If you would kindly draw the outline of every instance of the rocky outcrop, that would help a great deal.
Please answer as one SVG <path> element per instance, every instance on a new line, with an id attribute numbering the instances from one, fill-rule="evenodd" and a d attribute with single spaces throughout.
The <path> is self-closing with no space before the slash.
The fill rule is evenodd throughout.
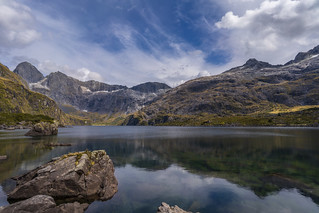
<path id="1" fill-rule="evenodd" d="M 62 204 L 58 206 L 57 205 L 54 200 L 51 196 L 43 195 L 37 195 L 25 200 L 6 206 L 0 207 L 0 213 L 10 213 L 14 212 L 33 213 L 35 212 L 40 213 L 71 213 L 69 212 L 76 213 L 82 213 L 88 206 L 88 204 L 81 204 L 77 202 L 72 203 Z"/>
<path id="2" fill-rule="evenodd" d="M 109 200 L 117 191 L 117 187 L 118 183 L 114 175 L 114 168 L 111 160 L 104 150 L 100 150 L 96 151 L 87 151 L 67 154 L 33 170 L 26 174 L 16 178 L 17 184 L 16 188 L 8 195 L 8 200 L 11 202 L 27 199 L 40 194 L 52 196 L 56 201 L 69 202 L 73 202 L 75 201 L 89 203 L 95 200 Z"/>
<path id="3" fill-rule="evenodd" d="M 13 72 L 19 75 L 26 81 L 30 84 L 30 83 L 34 83 L 40 81 L 45 78 L 44 77 L 43 74 L 39 71 L 38 70 L 36 67 L 31 64 L 27 62 L 23 62 L 19 64 Z"/>
<path id="4" fill-rule="evenodd" d="M 25 136 L 44 136 L 57 135 L 58 133 L 58 124 L 56 123 L 41 122 L 36 124 L 31 128 L 31 130 L 26 133 Z"/>
<path id="5" fill-rule="evenodd" d="M 6 160 L 7 159 L 7 155 L 0 155 L 0 160 Z"/>
<path id="6" fill-rule="evenodd" d="M 178 205 L 172 206 L 170 206 L 166 203 L 164 202 L 163 201 L 161 205 L 158 209 L 157 213 L 191 213 L 193 212 L 189 212 L 182 209 L 177 206 Z"/>

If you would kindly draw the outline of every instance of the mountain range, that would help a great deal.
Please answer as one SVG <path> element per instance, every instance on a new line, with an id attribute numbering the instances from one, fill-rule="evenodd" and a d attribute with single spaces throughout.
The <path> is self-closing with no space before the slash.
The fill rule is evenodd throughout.
<path id="1" fill-rule="evenodd" d="M 188 121 L 194 125 L 211 124 L 218 124 L 213 121 L 227 117 L 228 120 L 233 116 L 249 116 L 254 119 L 258 115 L 278 114 L 277 112 L 287 112 L 292 109 L 302 106 L 308 106 L 307 109 L 312 108 L 316 108 L 319 103 L 319 45 L 307 52 L 298 53 L 295 59 L 283 65 L 274 65 L 254 59 L 249 59 L 244 65 L 237 67 L 231 69 L 218 75 L 194 79 L 168 91 L 158 99 L 138 112 L 132 115 L 126 120 L 125 124 L 130 125 L 185 125 Z M 318 115 L 311 122 L 318 123 Z M 199 120 L 204 123 L 194 123 L 193 120 Z M 229 124 L 237 125 L 233 119 Z M 224 121 L 220 123 L 222 125 Z"/>
<path id="2" fill-rule="evenodd" d="M 28 83 L 31 90 L 41 93 L 55 100 L 63 109 L 63 105 L 70 105 L 79 110 L 91 112 L 94 112 L 110 114 L 117 113 L 128 114 L 136 111 L 142 108 L 146 104 L 151 101 L 171 88 L 167 85 L 162 83 L 153 82 L 149 82 L 129 88 L 121 85 L 112 85 L 92 80 L 84 82 L 66 75 L 60 71 L 51 73 L 45 77 L 31 64 L 27 62 L 23 62 L 18 65 L 14 71 L 16 73 L 22 77 Z"/>
<path id="3" fill-rule="evenodd" d="M 19 82 L 20 87 L 31 90 L 49 97 L 49 100 L 54 100 L 66 113 L 71 106 L 81 112 L 108 114 L 102 118 L 107 120 L 111 115 L 122 118 L 111 124 L 124 125 L 290 125 L 319 125 L 319 45 L 307 52 L 298 53 L 294 59 L 283 65 L 274 65 L 254 59 L 249 59 L 244 65 L 233 68 L 218 75 L 203 77 L 191 80 L 175 88 L 171 88 L 164 83 L 148 82 L 129 88 L 122 85 L 111 85 L 93 80 L 84 82 L 66 75 L 59 71 L 45 76 L 34 66 L 27 62 L 20 63 L 13 72 L 7 71 L 2 76 L 11 77 L 11 82 Z"/>

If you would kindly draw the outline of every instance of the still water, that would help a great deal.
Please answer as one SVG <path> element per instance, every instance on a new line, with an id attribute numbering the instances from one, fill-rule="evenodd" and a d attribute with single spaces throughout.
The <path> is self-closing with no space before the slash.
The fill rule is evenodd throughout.
<path id="1" fill-rule="evenodd" d="M 10 178 L 31 170 L 55 157 L 75 151 L 104 149 L 110 156 L 115 166 L 115 174 L 119 184 L 119 190 L 111 200 L 104 202 L 97 201 L 91 204 L 86 212 L 155 212 L 162 201 L 195 212 L 249 212 L 299 212 L 319 213 L 319 128 L 211 128 L 189 127 L 74 127 L 59 129 L 59 135 L 50 137 L 34 138 L 23 136 L 26 130 L 0 131 L 0 155 L 7 155 L 9 159 L 0 161 L 0 206 L 8 204 L 6 200 L 6 193 L 13 189 L 14 183 Z M 45 145 L 49 143 L 71 143 L 72 146 L 51 148 Z"/>

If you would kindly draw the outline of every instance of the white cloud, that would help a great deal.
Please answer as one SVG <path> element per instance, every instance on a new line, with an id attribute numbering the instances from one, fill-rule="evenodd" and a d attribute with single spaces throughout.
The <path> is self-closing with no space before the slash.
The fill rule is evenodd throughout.
<path id="1" fill-rule="evenodd" d="M 38 32 L 34 26 L 35 19 L 32 15 L 30 8 L 27 7 L 13 0 L 1 0 L 0 3 L 0 44 L 2 47 L 13 48 L 21 48 L 32 43 L 40 38 L 41 34 Z"/>
<path id="2" fill-rule="evenodd" d="M 81 80 L 87 80 L 91 79 L 101 81 L 103 80 L 110 84 L 120 84 L 129 86 L 133 86 L 143 82 L 152 81 L 164 82 L 172 86 L 175 86 L 187 80 L 200 76 L 209 74 L 207 70 L 211 70 L 211 66 L 204 61 L 205 55 L 202 51 L 194 49 L 186 44 L 171 42 L 171 48 L 175 51 L 167 52 L 164 51 L 156 44 L 148 42 L 140 33 L 130 26 L 121 24 L 113 24 L 110 31 L 121 43 L 124 47 L 121 51 L 113 52 L 108 51 L 98 44 L 83 41 L 76 35 L 81 35 L 81 31 L 70 23 L 64 20 L 53 19 L 46 15 L 38 11 L 33 11 L 39 19 L 43 35 L 41 40 L 20 50 L 14 50 L 11 54 L 22 56 L 27 54 L 29 58 L 35 58 L 40 62 L 34 65 L 39 67 L 39 70 L 45 74 L 52 72 L 60 71 L 66 74 Z M 136 37 L 144 38 L 145 42 L 151 50 L 151 54 L 140 49 L 135 42 Z M 10 68 L 14 69 L 17 64 L 13 64 Z M 158 30 L 161 30 L 160 26 L 157 26 Z M 89 74 L 86 70 L 90 70 Z"/>
<path id="3" fill-rule="evenodd" d="M 319 11 L 319 2 L 316 0 L 278 0 L 274 1 L 268 0 L 264 0 L 259 7 L 250 10 L 246 10 L 244 14 L 240 16 L 235 14 L 231 11 L 226 13 L 219 22 L 214 25 L 218 28 L 226 30 L 229 33 L 224 42 L 233 53 L 233 60 L 246 60 L 251 57 L 253 57 L 273 63 L 284 63 L 291 59 L 298 52 L 302 50 L 305 51 L 319 44 L 319 21 L 318 17 Z"/>
<path id="4" fill-rule="evenodd" d="M 59 71 L 67 75 L 82 81 L 95 80 L 99 81 L 103 81 L 103 79 L 101 75 L 99 73 L 93 72 L 88 69 L 84 67 L 77 69 L 70 68 L 68 65 L 58 65 L 52 61 L 46 60 L 46 61 L 39 63 L 38 68 L 40 72 L 47 75 L 53 72 L 55 72 Z"/>
<path id="5" fill-rule="evenodd" d="M 28 60 L 46 74 L 60 70 L 68 75 L 84 80 L 103 80 L 110 84 L 120 84 L 131 86 L 148 81 L 159 81 L 174 86 L 193 78 L 219 73 L 242 63 L 252 57 L 272 63 L 284 63 L 293 58 L 298 51 L 305 51 L 319 44 L 319 21 L 317 17 L 319 4 L 318 0 L 279 0 L 275 1 L 263 0 L 227 0 L 223 1 L 211 0 L 209 1 L 220 5 L 228 12 L 214 25 L 212 12 L 206 8 L 201 20 L 191 20 L 206 29 L 207 35 L 225 35 L 216 44 L 216 40 L 203 36 L 205 47 L 195 48 L 168 32 L 166 27 L 161 25 L 161 19 L 146 8 L 134 8 L 148 24 L 146 31 L 156 32 L 160 39 L 170 44 L 170 51 L 155 40 L 148 40 L 145 33 L 141 33 L 130 24 L 119 19 L 115 19 L 109 27 L 96 29 L 111 38 L 116 38 L 122 46 L 116 51 L 108 51 L 100 44 L 82 39 L 87 36 L 85 26 L 73 23 L 68 17 L 57 16 L 51 17 L 49 12 L 40 6 L 36 9 L 27 7 L 14 0 L 0 0 L 0 11 L 6 11 L 0 14 L 0 46 L 0 55 L 2 62 L 12 69 L 16 67 L 19 58 Z M 231 52 L 232 58 L 228 64 L 219 66 L 212 65 L 206 62 L 207 52 L 212 51 L 218 51 Z M 138 41 L 142 42 L 147 48 L 143 49 L 138 46 Z M 206 7 L 209 0 L 203 0 Z M 180 15 L 179 18 L 187 18 Z"/>

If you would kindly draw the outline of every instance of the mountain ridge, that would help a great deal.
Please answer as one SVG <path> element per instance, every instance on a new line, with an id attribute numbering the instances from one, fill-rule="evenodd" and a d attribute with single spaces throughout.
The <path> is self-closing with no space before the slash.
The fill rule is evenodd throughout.
<path id="1" fill-rule="evenodd" d="M 188 116 L 198 116 L 204 113 L 211 115 L 221 116 L 242 115 L 250 115 L 258 113 L 268 113 L 277 108 L 286 109 L 290 107 L 308 105 L 319 105 L 319 55 L 316 54 L 319 46 L 301 55 L 304 55 L 303 59 L 291 62 L 284 65 L 272 65 L 266 62 L 260 62 L 255 59 L 249 59 L 244 65 L 236 67 L 217 75 L 213 76 L 203 77 L 191 80 L 167 92 L 163 96 L 133 115 L 128 118 L 124 124 L 143 125 L 154 125 L 166 123 L 179 117 Z"/>
<path id="2" fill-rule="evenodd" d="M 11 71 L 7 67 L 0 63 L 0 113 L 8 113 L 8 115 L 15 113 L 22 113 L 34 115 L 44 115 L 49 116 L 53 118 L 58 121 L 61 125 L 76 124 L 85 124 L 85 121 L 71 116 L 66 115 L 57 105 L 54 100 L 42 94 L 32 91 L 21 81 L 20 76 Z"/>
<path id="3" fill-rule="evenodd" d="M 29 83 L 30 89 L 43 94 L 53 99 L 61 105 L 70 105 L 80 110 L 84 111 L 111 114 L 117 113 L 128 114 L 137 111 L 157 97 L 171 88 L 168 85 L 156 82 L 148 82 L 134 86 L 130 88 L 120 85 L 110 85 L 105 83 L 92 80 L 84 82 L 69 76 L 59 71 L 48 74 L 37 82 Z M 29 72 L 33 72 L 34 66 L 29 63 L 23 62 L 25 70 L 19 69 L 21 76 L 30 76 Z M 20 63 L 16 68 L 22 67 Z M 30 67 L 25 67 L 27 65 Z"/>

